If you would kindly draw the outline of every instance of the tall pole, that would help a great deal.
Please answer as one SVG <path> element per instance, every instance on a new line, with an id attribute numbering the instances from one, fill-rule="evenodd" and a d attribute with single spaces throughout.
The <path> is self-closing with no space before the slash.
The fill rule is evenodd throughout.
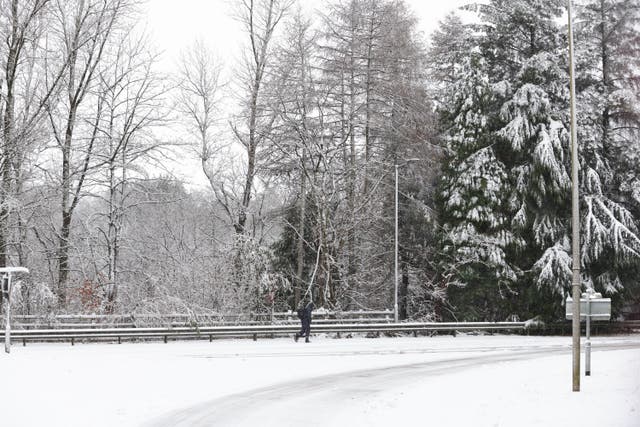
<path id="1" fill-rule="evenodd" d="M 398 164 L 395 164 L 395 241 L 394 260 L 395 264 L 394 273 L 394 322 L 398 323 L 398 256 L 398 192 Z"/>
<path id="2" fill-rule="evenodd" d="M 578 157 L 578 148 L 576 118 L 575 87 L 573 52 L 572 2 L 572 0 L 568 0 L 569 63 L 570 85 L 571 154 L 571 160 L 572 168 L 571 172 L 572 180 L 572 293 L 573 301 L 572 328 L 573 343 L 572 346 L 572 357 L 573 361 L 572 370 L 572 383 L 574 392 L 580 391 L 580 299 L 581 295 L 580 276 L 580 252 L 579 209 L 578 170 L 579 166 Z"/>

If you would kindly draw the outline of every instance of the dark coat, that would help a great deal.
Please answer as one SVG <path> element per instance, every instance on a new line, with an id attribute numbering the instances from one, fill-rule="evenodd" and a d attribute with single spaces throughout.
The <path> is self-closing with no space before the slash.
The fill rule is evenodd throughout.
<path id="1" fill-rule="evenodd" d="M 313 302 L 308 302 L 305 306 L 298 309 L 297 314 L 300 320 L 305 321 L 309 321 L 310 323 L 312 316 L 312 312 L 314 308 Z"/>

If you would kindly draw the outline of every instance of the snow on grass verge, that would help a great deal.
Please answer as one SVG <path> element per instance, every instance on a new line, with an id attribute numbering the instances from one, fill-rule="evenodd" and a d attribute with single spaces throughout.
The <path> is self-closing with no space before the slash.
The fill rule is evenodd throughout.
<path id="1" fill-rule="evenodd" d="M 90 344 L 71 346 L 67 344 L 36 344 L 25 347 L 14 346 L 10 355 L 0 355 L 0 401 L 3 407 L 2 426 L 139 426 L 170 412 L 232 394 L 272 385 L 353 371 L 497 354 L 509 355 L 523 349 L 564 352 L 548 357 L 494 363 L 417 378 L 405 387 L 385 390 L 362 402 L 355 402 L 348 412 L 353 419 L 343 420 L 345 425 L 383 425 L 402 416 L 412 420 L 434 421 L 428 425 L 467 426 L 602 426 L 637 427 L 640 423 L 640 336 L 594 339 L 591 378 L 582 378 L 583 392 L 571 393 L 570 337 L 472 336 L 443 336 L 430 338 L 332 339 L 316 337 L 310 345 L 285 339 L 261 340 L 224 340 L 209 342 Z M 635 350 L 599 351 L 596 345 L 606 343 L 636 345 Z M 576 408 L 584 409 L 579 424 L 573 421 Z"/>
<path id="2" fill-rule="evenodd" d="M 571 391 L 571 357 L 567 355 L 538 358 L 532 360 L 491 363 L 479 368 L 465 369 L 458 372 L 422 378 L 402 389 L 390 390 L 361 405 L 357 412 L 363 426 L 411 425 L 411 421 L 421 421 L 424 425 L 447 426 L 502 427 L 518 426 L 523 427 L 574 426 L 579 427 L 640 427 L 640 349 L 597 352 L 592 365 L 592 377 L 581 377 L 581 391 L 577 393 Z"/>

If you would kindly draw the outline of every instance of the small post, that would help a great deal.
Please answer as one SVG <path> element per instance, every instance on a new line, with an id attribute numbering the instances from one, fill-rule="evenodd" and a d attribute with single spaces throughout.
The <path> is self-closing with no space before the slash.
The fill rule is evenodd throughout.
<path id="1" fill-rule="evenodd" d="M 4 273 L 2 277 L 2 283 L 3 293 L 6 289 L 5 299 L 5 311 L 6 315 L 5 322 L 5 352 L 10 353 L 11 342 L 10 340 L 11 326 L 10 328 L 11 306 L 10 300 L 11 294 L 11 275 L 8 273 Z"/>
<path id="2" fill-rule="evenodd" d="M 591 349 L 590 334 L 591 307 L 591 298 L 593 293 L 593 289 L 589 287 L 587 294 L 586 309 L 587 307 L 586 320 L 586 331 L 585 354 L 585 375 L 590 376 Z"/>
<path id="3" fill-rule="evenodd" d="M 577 305 L 581 305 L 580 311 L 585 320 L 586 337 L 585 348 L 585 376 L 591 376 L 591 351 L 592 347 L 591 340 L 591 322 L 601 320 L 610 320 L 611 316 L 611 298 L 602 298 L 601 293 L 596 293 L 593 288 L 588 288 L 586 292 L 582 293 L 578 303 L 578 300 L 567 297 L 566 314 L 566 318 L 575 321 L 576 317 L 574 313 Z"/>
<path id="4" fill-rule="evenodd" d="M 585 344 L 585 374 L 586 376 L 590 376 L 590 372 L 591 352 L 591 343 L 589 339 L 587 337 L 587 340 Z M 589 321 L 587 318 L 587 331 L 589 327 Z"/>

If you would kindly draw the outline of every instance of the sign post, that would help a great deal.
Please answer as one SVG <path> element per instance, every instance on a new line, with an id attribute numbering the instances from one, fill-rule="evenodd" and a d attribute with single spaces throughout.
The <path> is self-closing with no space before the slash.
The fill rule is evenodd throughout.
<path id="1" fill-rule="evenodd" d="M 585 358 L 585 376 L 590 376 L 591 349 L 590 333 L 591 307 L 591 297 L 593 293 L 593 289 L 589 287 L 586 300 L 587 307 L 586 326 Z"/>
<path id="2" fill-rule="evenodd" d="M 10 337 L 11 329 L 10 325 L 11 309 L 11 299 L 12 279 L 12 275 L 22 273 L 29 273 L 28 269 L 24 267 L 0 267 L 1 290 L 5 307 L 5 352 L 10 353 L 11 340 Z"/>
<path id="3" fill-rule="evenodd" d="M 586 326 L 585 359 L 585 375 L 590 377 L 591 371 L 591 349 L 590 332 L 591 320 L 597 321 L 600 320 L 605 321 L 610 320 L 611 314 L 611 298 L 602 298 L 601 293 L 597 293 L 590 287 L 586 293 L 582 293 L 579 306 L 580 312 L 580 320 L 586 320 Z M 573 299 L 567 296 L 566 305 L 566 317 L 569 321 L 573 319 Z"/>

